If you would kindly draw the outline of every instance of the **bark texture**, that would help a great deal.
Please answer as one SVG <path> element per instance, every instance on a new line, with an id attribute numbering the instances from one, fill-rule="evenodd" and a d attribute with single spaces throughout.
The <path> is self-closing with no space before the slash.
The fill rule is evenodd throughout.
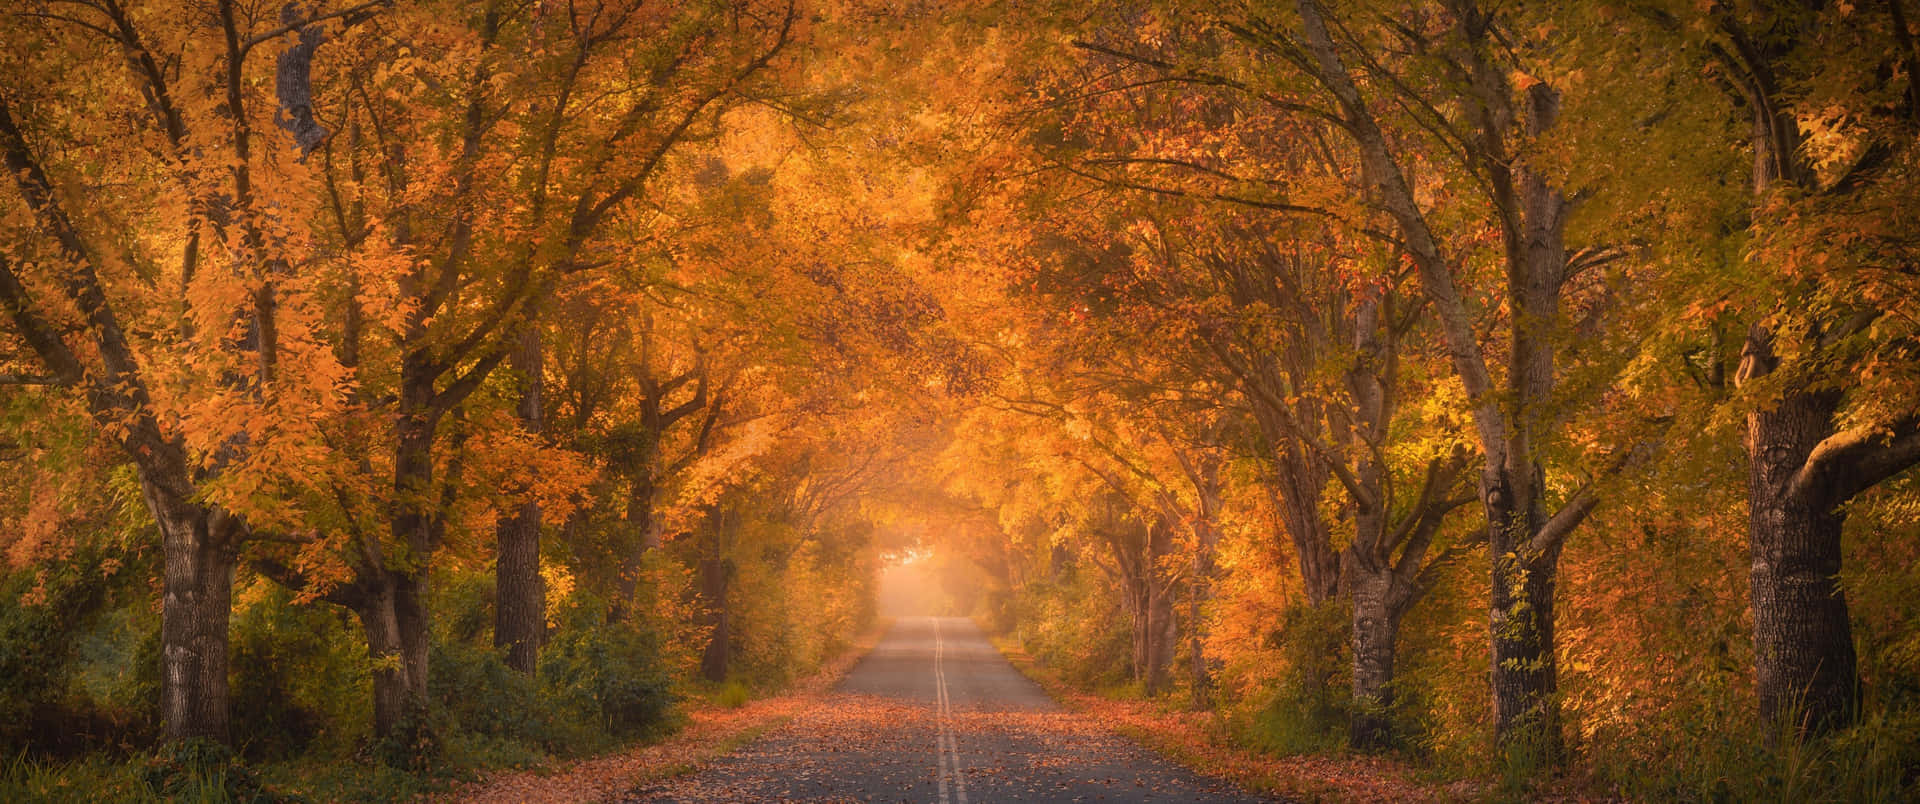
<path id="1" fill-rule="evenodd" d="M 229 738 L 229 621 L 238 524 L 222 512 L 185 502 L 143 478 L 143 493 L 160 526 L 164 559 L 161 638 L 162 656 L 162 717 L 169 740 L 203 738 L 225 743 Z"/>
<path id="2" fill-rule="evenodd" d="M 1885 426 L 1845 432 L 1836 430 L 1847 399 L 1842 391 L 1821 387 L 1820 377 L 1802 376 L 1778 391 L 1778 398 L 1763 400 L 1747 416 L 1750 581 L 1756 688 L 1760 714 L 1770 736 L 1789 730 L 1804 737 L 1846 726 L 1857 720 L 1861 697 L 1847 601 L 1839 583 L 1846 501 L 1920 461 L 1920 420 L 1910 416 Z M 1796 50 L 1811 46 L 1809 31 L 1780 36 L 1773 30 L 1779 19 L 1741 18 L 1735 10 L 1715 4 L 1709 14 L 1732 48 L 1713 52 L 1750 121 L 1751 182 L 1757 205 L 1782 189 L 1836 204 L 1875 181 L 1871 176 L 1849 176 L 1822 188 L 1784 86 L 1794 80 Z M 1858 327 L 1880 314 L 1872 309 L 1852 309 L 1820 319 L 1784 305 L 1750 326 L 1736 377 L 1742 387 L 1782 371 L 1802 372 L 1834 357 L 1836 345 L 1859 334 Z M 1799 365 L 1784 365 L 1775 343 L 1777 322 L 1797 319 L 1807 326 Z M 1909 140 L 1871 145 L 1889 156 L 1912 146 Z M 1900 2 L 1890 7 L 1911 55 Z M 1920 119 L 1914 91 L 1905 96 L 1907 119 Z M 1799 9 L 1760 7 L 1761 14 L 1791 14 Z"/>
<path id="3" fill-rule="evenodd" d="M 1206 628 L 1205 608 L 1212 595 L 1212 585 L 1219 534 L 1217 525 L 1221 501 L 1218 456 L 1210 454 L 1201 458 L 1198 466 L 1191 472 L 1198 499 L 1198 508 L 1194 522 L 1195 547 L 1193 556 L 1188 625 L 1190 636 L 1190 710 L 1205 711 L 1211 707 L 1212 678 L 1205 648 Z"/>
<path id="4" fill-rule="evenodd" d="M 1172 526 L 1163 520 L 1148 529 L 1148 557 L 1145 588 L 1144 647 L 1142 679 L 1147 696 L 1156 696 L 1168 690 L 1174 649 L 1177 643 L 1173 583 L 1159 563 L 1172 552 Z"/>
<path id="5" fill-rule="evenodd" d="M 1496 732 L 1503 745 L 1539 752 L 1543 765 L 1560 762 L 1551 595 L 1562 543 L 1599 501 L 1589 485 L 1549 516 L 1544 508 L 1545 467 L 1541 447 L 1556 412 L 1554 359 L 1559 298 L 1568 273 L 1563 230 L 1569 201 L 1515 153 L 1553 127 L 1559 112 L 1558 92 L 1543 82 L 1516 91 L 1506 67 L 1496 61 L 1493 17 L 1468 0 L 1450 5 L 1462 52 L 1468 96 L 1462 99 L 1469 131 L 1463 166 L 1483 176 L 1501 229 L 1506 271 L 1505 293 L 1511 320 L 1506 323 L 1508 370 L 1497 384 L 1475 318 L 1453 276 L 1453 261 L 1430 228 L 1394 150 L 1345 64 L 1318 1 L 1296 2 L 1316 76 L 1337 103 L 1378 201 L 1393 220 L 1438 322 L 1451 361 L 1471 400 L 1473 424 L 1485 460 L 1479 484 L 1491 557 L 1491 670 Z"/>
<path id="6" fill-rule="evenodd" d="M 411 760 L 431 754 L 432 736 L 428 728 L 428 616 L 425 604 L 426 586 L 424 578 L 405 573 L 390 572 L 363 588 L 354 608 L 366 637 L 369 657 L 374 662 L 373 680 L 374 735 L 401 749 Z"/>
<path id="7" fill-rule="evenodd" d="M 247 534 L 245 524 L 220 508 L 199 503 L 195 475 L 179 436 L 166 433 L 156 419 L 142 370 L 97 273 L 97 249 L 66 212 L 4 98 L 0 100 L 0 155 L 40 229 L 53 245 L 51 252 L 69 263 L 63 289 L 68 301 L 85 317 L 88 346 L 97 354 L 97 366 L 84 360 L 34 302 L 10 259 L 0 255 L 0 303 L 18 334 L 51 371 L 57 383 L 82 392 L 92 416 L 105 432 L 118 432 L 122 448 L 135 467 L 145 501 L 161 532 L 163 558 L 161 708 L 166 738 L 229 740 L 228 630 L 235 551 Z"/>
<path id="8" fill-rule="evenodd" d="M 539 649 L 545 637 L 545 586 L 540 571 L 540 550 L 542 519 L 539 503 L 529 498 L 512 516 L 503 518 L 497 529 L 496 596 L 494 644 L 506 650 L 507 665 L 520 672 L 531 674 L 537 669 Z M 511 364 L 523 383 L 518 413 L 523 428 L 536 435 L 544 431 L 544 385 L 542 371 L 542 345 L 537 330 L 530 325 L 522 333 Z"/>
<path id="9" fill-rule="evenodd" d="M 1807 488 L 1795 483 L 1820 445 L 1834 436 L 1833 423 L 1843 397 L 1837 391 L 1788 392 L 1774 407 L 1749 413 L 1746 445 L 1749 457 L 1750 598 L 1754 622 L 1755 673 L 1760 715 L 1767 724 L 1790 725 L 1799 732 L 1822 732 L 1854 721 L 1859 703 L 1857 665 L 1846 598 L 1837 580 L 1842 564 L 1842 531 L 1845 518 L 1827 488 Z M 1768 332 L 1758 325 L 1749 332 L 1741 377 L 1750 379 L 1777 369 Z"/>
<path id="10" fill-rule="evenodd" d="M 1392 713 L 1394 703 L 1393 686 L 1397 636 L 1401 613 L 1393 602 L 1392 575 L 1360 573 L 1354 577 L 1350 586 L 1352 597 L 1352 689 L 1354 710 L 1350 724 L 1350 741 L 1355 748 L 1366 751 L 1382 750 L 1394 744 Z"/>

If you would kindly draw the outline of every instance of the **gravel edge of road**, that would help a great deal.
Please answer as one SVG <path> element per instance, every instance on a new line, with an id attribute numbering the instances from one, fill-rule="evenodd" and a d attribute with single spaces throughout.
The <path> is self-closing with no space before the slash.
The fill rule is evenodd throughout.
<path id="1" fill-rule="evenodd" d="M 1061 706 L 1077 714 L 1101 718 L 1106 727 L 1168 761 L 1200 775 L 1228 780 L 1255 794 L 1301 804 L 1332 804 L 1337 802 L 1474 801 L 1472 791 L 1417 783 L 1390 769 L 1388 762 L 1369 758 L 1300 758 L 1281 760 L 1229 744 L 1175 715 L 1146 712 L 1151 703 L 1113 700 L 1077 689 L 1042 665 L 1012 638 L 989 634 L 989 641 L 1021 674 L 1034 682 Z M 1326 777 L 1336 770 L 1371 776 L 1372 785 L 1343 784 Z M 1176 730 L 1205 739 L 1206 745 L 1197 747 L 1168 733 Z M 1288 765 L 1319 765 L 1318 773 L 1293 771 Z M 1135 720 L 1153 722 L 1151 727 Z"/>
<path id="2" fill-rule="evenodd" d="M 656 783 L 695 772 L 783 726 L 823 698 L 873 648 L 892 625 L 891 618 L 883 618 L 816 673 L 801 680 L 780 695 L 754 700 L 732 709 L 705 702 L 690 702 L 684 709 L 688 724 L 662 740 L 595 756 L 576 758 L 544 767 L 499 772 L 449 791 L 420 798 L 421 804 L 485 804 L 616 801 Z"/>
<path id="3" fill-rule="evenodd" d="M 1326 796 L 1329 791 L 1298 785 L 1287 785 L 1265 775 L 1238 772 L 1206 762 L 1186 747 L 1156 735 L 1152 731 L 1127 722 L 1108 722 L 1104 726 L 1167 761 L 1203 776 L 1228 780 L 1258 795 L 1279 797 L 1302 804 L 1320 804 L 1339 800 Z M 989 633 L 988 640 L 1020 674 L 1035 683 L 1060 706 L 1078 715 L 1098 716 L 1091 704 L 1107 700 L 1070 685 L 1049 669 L 1043 666 L 1013 638 Z"/>
<path id="4" fill-rule="evenodd" d="M 600 798 L 600 802 L 612 801 L 632 794 L 645 787 L 667 780 L 699 771 L 709 764 L 745 747 L 762 736 L 785 726 L 806 709 L 818 703 L 829 692 L 864 658 L 872 651 L 894 623 L 893 618 L 879 618 L 871 628 L 815 674 L 797 682 L 786 693 L 764 700 L 791 704 L 772 716 L 719 737 L 695 759 L 630 779 L 623 789 L 613 795 Z M 707 703 L 702 709 L 719 708 Z"/>

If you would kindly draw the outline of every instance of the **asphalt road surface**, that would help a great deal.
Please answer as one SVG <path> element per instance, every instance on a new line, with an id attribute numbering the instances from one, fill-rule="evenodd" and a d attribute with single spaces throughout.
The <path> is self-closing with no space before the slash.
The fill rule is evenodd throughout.
<path id="1" fill-rule="evenodd" d="M 1076 714 L 1061 710 L 1040 688 L 1018 673 L 964 617 L 901 619 L 819 707 L 696 773 L 638 791 L 630 801 L 671 802 L 848 801 L 996 804 L 1000 802 L 1237 802 L 1263 800 L 1222 781 L 1196 775 Z"/>

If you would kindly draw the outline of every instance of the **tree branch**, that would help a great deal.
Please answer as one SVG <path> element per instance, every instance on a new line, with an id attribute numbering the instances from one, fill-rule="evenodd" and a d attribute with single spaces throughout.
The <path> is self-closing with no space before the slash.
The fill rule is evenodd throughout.
<path id="1" fill-rule="evenodd" d="M 1842 504 L 1870 488 L 1920 462 L 1920 416 L 1910 416 L 1888 427 L 1864 426 L 1837 433 L 1819 443 L 1790 481 L 1789 493 L 1800 499 L 1827 508 Z"/>

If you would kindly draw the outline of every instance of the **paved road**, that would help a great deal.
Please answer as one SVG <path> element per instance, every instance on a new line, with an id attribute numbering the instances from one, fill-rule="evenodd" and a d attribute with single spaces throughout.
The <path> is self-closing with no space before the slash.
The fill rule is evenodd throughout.
<path id="1" fill-rule="evenodd" d="M 1239 802 L 1260 800 L 1221 781 L 1201 777 L 1099 727 L 1084 717 L 1063 711 L 1038 687 L 1018 673 L 983 637 L 971 621 L 961 618 L 901 619 L 818 708 L 700 772 L 638 792 L 633 801 L 682 802 L 743 801 L 859 801 L 985 804 L 1004 802 Z"/>

